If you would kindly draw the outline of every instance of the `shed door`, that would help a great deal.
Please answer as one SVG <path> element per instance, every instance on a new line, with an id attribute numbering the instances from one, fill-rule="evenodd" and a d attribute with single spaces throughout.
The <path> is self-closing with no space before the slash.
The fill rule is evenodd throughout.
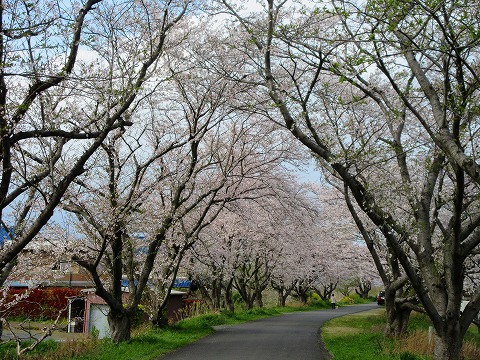
<path id="1" fill-rule="evenodd" d="M 109 308 L 108 305 L 102 304 L 91 304 L 90 307 L 89 326 L 89 330 L 90 335 L 92 333 L 92 329 L 94 328 L 98 331 L 99 339 L 103 338 L 110 337 L 110 331 L 108 323 L 107 316 L 109 312 Z"/>

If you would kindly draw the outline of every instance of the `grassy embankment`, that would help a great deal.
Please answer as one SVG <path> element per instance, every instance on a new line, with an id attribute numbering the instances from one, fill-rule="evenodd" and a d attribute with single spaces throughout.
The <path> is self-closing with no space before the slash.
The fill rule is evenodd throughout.
<path id="1" fill-rule="evenodd" d="M 333 319 L 327 322 L 322 329 L 322 335 L 326 346 L 333 355 L 335 360 L 432 360 L 433 345 L 429 331 L 430 322 L 426 315 L 420 314 L 414 314 L 410 320 L 407 335 L 403 338 L 396 340 L 384 338 L 383 333 L 385 325 L 385 311 L 382 307 L 374 310 Z M 480 360 L 480 333 L 476 326 L 470 326 L 463 349 L 464 360 Z"/>
<path id="2" fill-rule="evenodd" d="M 34 351 L 27 354 L 24 358 L 31 360 L 68 359 L 83 360 L 129 360 L 133 359 L 140 360 L 154 359 L 163 354 L 186 345 L 213 332 L 212 325 L 235 324 L 277 315 L 286 312 L 312 310 L 330 306 L 324 303 L 322 306 L 307 307 L 266 308 L 241 311 L 231 314 L 225 313 L 201 315 L 197 317 L 188 319 L 163 329 L 154 329 L 147 326 L 135 329 L 130 341 L 116 345 L 111 343 L 109 339 L 100 340 L 92 338 L 80 341 L 68 341 L 64 343 L 58 343 L 52 340 L 43 341 Z M 0 344 L 0 359 L 7 360 L 19 359 L 16 355 L 15 344 L 12 342 Z"/>

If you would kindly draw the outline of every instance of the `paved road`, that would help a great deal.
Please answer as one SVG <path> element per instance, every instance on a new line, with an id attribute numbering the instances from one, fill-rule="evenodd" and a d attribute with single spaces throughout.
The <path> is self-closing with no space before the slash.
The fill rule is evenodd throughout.
<path id="1" fill-rule="evenodd" d="M 221 326 L 215 327 L 216 332 L 194 343 L 159 358 L 158 360 L 272 360 L 328 360 L 330 356 L 323 346 L 319 332 L 321 325 L 327 320 L 336 317 L 377 308 L 376 303 L 342 307 L 335 310 L 326 310 L 292 313 L 237 325 Z"/>

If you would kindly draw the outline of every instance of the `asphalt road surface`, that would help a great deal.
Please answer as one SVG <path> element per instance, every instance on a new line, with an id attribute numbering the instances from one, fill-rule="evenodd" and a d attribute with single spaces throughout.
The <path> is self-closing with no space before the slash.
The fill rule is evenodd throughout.
<path id="1" fill-rule="evenodd" d="M 261 320 L 253 321 L 237 325 L 217 326 L 214 333 L 187 346 L 162 356 L 157 360 L 289 360 L 326 360 L 331 358 L 323 345 L 320 334 L 320 328 L 324 322 L 332 318 L 345 315 L 377 308 L 376 303 L 368 304 L 341 307 L 334 310 L 326 310 L 292 313 L 285 314 Z"/>

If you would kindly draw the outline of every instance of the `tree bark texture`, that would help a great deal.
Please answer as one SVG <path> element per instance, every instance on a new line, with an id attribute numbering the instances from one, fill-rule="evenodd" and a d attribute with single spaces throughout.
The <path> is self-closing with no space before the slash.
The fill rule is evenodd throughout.
<path id="1" fill-rule="evenodd" d="M 132 321 L 134 314 L 129 311 L 124 311 L 117 313 L 111 310 L 108 316 L 108 320 L 111 337 L 112 342 L 116 344 L 121 342 L 130 340 L 131 333 Z"/>

